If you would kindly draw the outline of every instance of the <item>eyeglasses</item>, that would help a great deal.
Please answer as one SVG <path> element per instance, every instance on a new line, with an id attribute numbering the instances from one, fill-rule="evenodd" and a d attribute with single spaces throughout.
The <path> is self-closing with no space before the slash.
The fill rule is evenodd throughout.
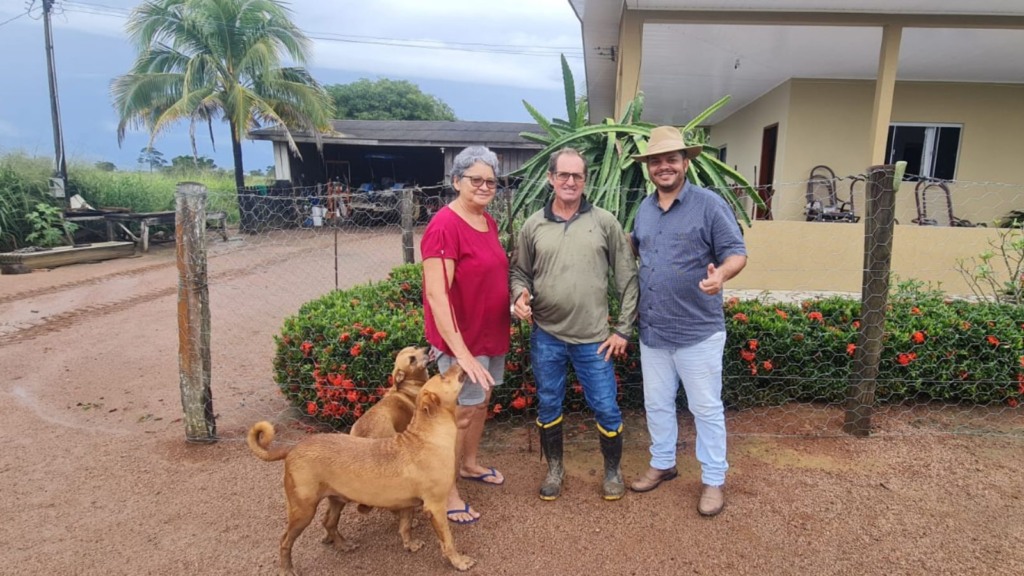
<path id="1" fill-rule="evenodd" d="M 582 183 L 586 181 L 586 175 L 583 173 L 561 172 L 554 172 L 554 178 L 560 183 L 566 183 L 571 178 L 577 182 Z"/>
<path id="2" fill-rule="evenodd" d="M 490 189 L 495 189 L 498 183 L 496 179 L 492 178 L 485 178 L 477 176 L 468 176 L 464 175 L 459 178 L 461 179 L 465 179 L 469 181 L 473 187 L 479 188 L 485 185 Z"/>

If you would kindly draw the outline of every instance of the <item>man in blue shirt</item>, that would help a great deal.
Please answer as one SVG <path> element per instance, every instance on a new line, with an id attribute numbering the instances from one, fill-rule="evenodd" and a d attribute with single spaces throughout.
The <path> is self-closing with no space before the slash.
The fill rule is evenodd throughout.
<path id="1" fill-rule="evenodd" d="M 633 157 L 645 162 L 656 192 L 643 200 L 634 223 L 633 240 L 640 259 L 639 329 L 646 414 L 651 441 L 651 468 L 630 486 L 636 492 L 654 490 L 660 483 L 676 477 L 676 444 L 678 433 L 675 401 L 681 379 L 696 428 L 696 456 L 701 465 L 703 489 L 697 506 L 700 514 L 711 517 L 721 512 L 725 502 L 723 488 L 727 469 L 725 416 L 721 398 L 723 353 L 726 339 L 722 294 L 724 283 L 740 272 L 746 264 L 746 250 L 738 223 L 729 205 L 716 193 L 685 181 L 690 160 L 701 153 L 702 146 L 686 146 L 679 130 L 669 125 L 652 129 L 647 151 Z"/>

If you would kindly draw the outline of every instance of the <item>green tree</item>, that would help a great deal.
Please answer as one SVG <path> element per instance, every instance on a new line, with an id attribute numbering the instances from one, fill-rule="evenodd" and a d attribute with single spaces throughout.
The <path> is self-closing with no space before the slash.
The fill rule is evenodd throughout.
<path id="1" fill-rule="evenodd" d="M 138 164 L 144 166 L 149 166 L 150 172 L 167 164 L 166 160 L 161 152 L 151 146 L 147 146 L 140 149 L 140 154 L 137 160 Z"/>
<path id="2" fill-rule="evenodd" d="M 97 161 L 94 165 L 96 169 L 105 172 L 112 172 L 116 171 L 116 166 L 114 163 L 107 161 Z"/>
<path id="3" fill-rule="evenodd" d="M 403 80 L 396 81 L 384 78 L 373 81 L 364 78 L 350 84 L 325 86 L 333 101 L 337 118 L 367 120 L 432 120 L 453 121 L 457 119 L 450 106 L 435 96 L 424 93 L 416 84 Z"/>
<path id="4" fill-rule="evenodd" d="M 110 88 L 120 119 L 117 138 L 122 142 L 128 128 L 144 128 L 150 132 L 151 140 L 177 120 L 189 120 L 193 155 L 197 156 L 194 136 L 197 123 L 207 123 L 212 141 L 212 121 L 222 119 L 229 123 L 236 185 L 240 189 L 244 184 L 241 142 L 249 130 L 267 124 L 277 124 L 284 128 L 292 151 L 299 154 L 290 129 L 310 130 L 320 146 L 320 130 L 329 128 L 332 111 L 330 97 L 302 66 L 308 61 L 309 39 L 290 21 L 290 11 L 276 0 L 148 0 L 133 10 L 126 28 L 139 53 L 129 73 L 115 79 Z M 286 57 L 299 66 L 281 67 L 282 57 Z"/>
<path id="5" fill-rule="evenodd" d="M 171 163 L 166 171 L 177 173 L 207 172 L 215 170 L 217 167 L 213 159 L 203 156 L 196 157 L 188 155 L 180 155 L 171 159 Z"/>

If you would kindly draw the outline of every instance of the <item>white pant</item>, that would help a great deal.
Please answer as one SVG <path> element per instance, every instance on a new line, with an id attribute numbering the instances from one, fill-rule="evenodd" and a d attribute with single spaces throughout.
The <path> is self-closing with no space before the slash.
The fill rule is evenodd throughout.
<path id="1" fill-rule="evenodd" d="M 676 446 L 678 435 L 678 422 L 676 412 L 676 399 L 680 378 L 683 384 L 689 410 L 694 417 L 696 432 L 696 457 L 702 467 L 702 483 L 712 486 L 723 486 L 728 465 L 726 455 L 727 448 L 724 409 L 721 398 L 723 353 L 726 339 L 726 332 L 720 332 L 693 346 L 668 350 L 651 348 L 641 343 L 641 360 L 646 414 L 651 443 L 651 467 L 663 470 L 676 466 Z"/>

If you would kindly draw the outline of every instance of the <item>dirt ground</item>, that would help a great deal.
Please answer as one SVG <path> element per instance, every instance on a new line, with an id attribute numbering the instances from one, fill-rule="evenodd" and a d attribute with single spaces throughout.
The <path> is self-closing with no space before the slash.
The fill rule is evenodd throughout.
<path id="1" fill-rule="evenodd" d="M 341 286 L 378 278 L 401 258 L 398 234 L 385 229 L 345 235 L 337 248 L 330 233 L 305 232 L 210 241 L 210 289 L 213 314 L 213 389 L 220 441 L 209 445 L 185 443 L 177 368 L 177 276 L 173 244 L 158 245 L 144 256 L 0 277 L 0 365 L 2 369 L 0 484 L 0 573 L 25 575 L 88 574 L 275 574 L 284 515 L 281 464 L 258 461 L 244 445 L 244 431 L 257 420 L 272 419 L 286 435 L 297 436 L 296 417 L 277 392 L 271 376 L 272 336 L 300 304 L 334 287 L 336 249 Z M 679 478 L 654 491 L 608 504 L 599 498 L 600 460 L 592 427 L 569 441 L 568 478 L 562 499 L 542 503 L 535 494 L 544 471 L 527 427 L 491 427 L 483 461 L 502 470 L 508 481 L 501 488 L 466 482 L 462 492 L 484 516 L 474 525 L 453 527 L 457 548 L 479 561 L 470 573 L 506 575 L 533 574 L 1007 574 L 1024 574 L 1024 441 L 1019 434 L 951 434 L 914 425 L 943 416 L 938 413 L 892 415 L 883 434 L 863 440 L 819 432 L 818 424 L 835 427 L 838 412 L 804 406 L 773 412 L 732 414 L 727 508 L 721 516 L 704 520 L 695 511 L 700 478 L 692 454 L 692 428 L 684 416 Z M 364 516 L 346 510 L 341 530 L 361 547 L 346 554 L 319 544 L 323 529 L 313 523 L 295 546 L 295 565 L 303 575 L 452 574 L 425 522 L 414 530 L 428 545 L 415 554 L 402 550 L 392 515 L 379 511 Z M 643 472 L 647 462 L 642 417 L 628 420 L 623 469 L 628 481 Z M 1022 430 L 1020 415 L 1003 415 L 1003 425 Z M 788 426 L 793 421 L 818 422 L 810 429 Z"/>

